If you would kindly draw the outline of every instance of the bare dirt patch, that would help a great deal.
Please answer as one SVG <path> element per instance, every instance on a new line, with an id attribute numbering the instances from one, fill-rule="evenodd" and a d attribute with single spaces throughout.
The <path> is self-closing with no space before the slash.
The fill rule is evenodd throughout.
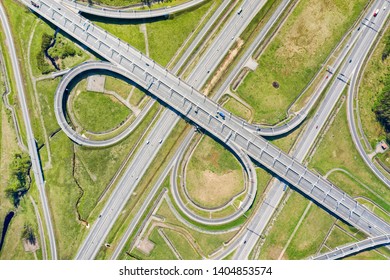
<path id="1" fill-rule="evenodd" d="M 206 85 L 204 92 L 205 95 L 208 95 L 210 91 L 220 79 L 221 77 L 232 62 L 234 60 L 244 43 L 244 41 L 239 38 L 237 40 L 236 46 L 234 49 L 230 50 L 226 58 L 223 62 L 219 69 L 216 71 L 213 77 L 210 82 Z"/>
<path id="2" fill-rule="evenodd" d="M 303 11 L 299 15 L 294 22 L 288 32 L 285 33 L 282 45 L 277 51 L 277 57 L 288 59 L 290 59 L 296 56 L 312 56 L 317 55 L 318 51 L 325 42 L 332 37 L 333 29 L 337 27 L 342 20 L 342 15 L 331 1 L 317 1 L 312 5 L 307 5 Z M 285 69 L 283 70 L 288 72 L 294 69 Z M 294 62 L 301 62 L 295 59 Z M 310 63 L 310 60 L 305 61 Z M 300 65 L 294 65 L 297 67 Z"/>
<path id="3" fill-rule="evenodd" d="M 146 238 L 147 239 L 141 239 L 136 248 L 146 255 L 149 256 L 153 249 L 154 249 L 155 245 L 153 242 Z"/>
<path id="4" fill-rule="evenodd" d="M 103 93 L 105 89 L 105 76 L 103 75 L 92 75 L 87 77 L 87 90 L 90 91 L 99 92 Z"/>
<path id="5" fill-rule="evenodd" d="M 223 206 L 226 202 L 230 201 L 232 197 L 239 193 L 243 187 L 240 178 L 242 176 L 241 171 L 236 170 L 228 172 L 224 174 L 216 174 L 209 170 L 206 170 L 202 172 L 190 171 L 188 172 L 187 181 L 192 181 L 195 186 L 187 191 L 191 199 L 205 207 L 216 207 Z"/>
<path id="6" fill-rule="evenodd" d="M 283 247 L 279 245 L 274 245 L 276 246 L 272 246 L 269 250 L 267 257 L 267 259 L 273 260 L 277 260 L 280 254 L 283 249 Z"/>
<path id="7" fill-rule="evenodd" d="M 37 240 L 35 243 L 35 244 L 29 242 L 28 240 L 24 239 L 22 240 L 24 249 L 27 252 L 34 252 L 36 251 L 40 248 Z"/>

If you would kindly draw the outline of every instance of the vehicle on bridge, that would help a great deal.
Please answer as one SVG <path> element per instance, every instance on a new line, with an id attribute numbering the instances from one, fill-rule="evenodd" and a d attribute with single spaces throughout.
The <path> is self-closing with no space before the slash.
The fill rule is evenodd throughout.
<path id="1" fill-rule="evenodd" d="M 225 120 L 225 116 L 226 117 L 224 113 L 220 111 L 217 111 L 217 115 L 218 115 L 224 120 Z"/>

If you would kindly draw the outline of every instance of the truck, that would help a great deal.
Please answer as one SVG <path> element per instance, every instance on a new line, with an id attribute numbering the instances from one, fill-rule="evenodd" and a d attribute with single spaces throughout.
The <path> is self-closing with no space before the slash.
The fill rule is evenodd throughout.
<path id="1" fill-rule="evenodd" d="M 378 15 L 379 11 L 379 9 L 376 9 L 373 15 L 375 17 Z"/>
<path id="2" fill-rule="evenodd" d="M 219 111 L 217 111 L 217 113 L 220 117 L 221 115 L 221 117 L 224 121 L 225 118 L 225 114 L 223 112 Z"/>

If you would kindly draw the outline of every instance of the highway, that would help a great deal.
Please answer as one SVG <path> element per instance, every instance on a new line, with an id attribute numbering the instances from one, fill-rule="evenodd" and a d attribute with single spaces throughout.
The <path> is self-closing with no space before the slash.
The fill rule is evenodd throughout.
<path id="1" fill-rule="evenodd" d="M 363 251 L 382 246 L 390 244 L 390 235 L 384 235 L 366 239 L 352 244 L 348 244 L 329 252 L 316 256 L 311 259 L 318 260 L 334 260 L 343 258 Z"/>
<path id="2" fill-rule="evenodd" d="M 119 216 L 124 205 L 130 198 L 133 194 L 133 192 L 139 181 L 146 171 L 148 167 L 154 159 L 158 151 L 157 147 L 161 145 L 160 140 L 165 141 L 166 138 L 165 131 L 170 124 L 165 120 L 167 119 L 160 118 L 154 126 L 162 128 L 161 130 L 153 130 L 148 136 L 149 144 L 141 146 L 134 157 L 133 162 L 136 164 L 131 164 L 127 169 L 124 176 L 119 181 L 115 189 L 109 198 L 98 219 L 93 225 L 90 230 L 88 236 L 84 241 L 79 250 L 76 256 L 76 259 L 93 259 L 99 250 L 105 238 Z M 168 119 L 173 119 L 177 116 L 173 112 L 169 112 Z"/>
<path id="3" fill-rule="evenodd" d="M 309 100 L 301 110 L 294 115 L 295 116 L 285 123 L 273 126 L 267 126 L 256 124 L 248 123 L 243 119 L 237 117 L 237 122 L 242 122 L 247 129 L 259 135 L 268 137 L 284 135 L 288 133 L 300 125 L 306 118 L 308 114 L 316 103 L 324 90 L 329 84 L 332 79 L 335 70 L 337 70 L 345 59 L 350 50 L 349 46 L 353 46 L 360 34 L 361 33 L 354 31 L 348 40 L 346 45 L 333 63 L 334 64 L 328 66 L 332 71 L 323 76 L 322 80 L 315 90 L 314 94 L 312 94 Z M 276 22 L 277 18 L 273 16 L 267 23 L 266 27 L 259 34 L 255 40 L 256 43 L 249 48 L 237 64 L 234 69 L 217 92 L 217 96 L 221 96 L 226 92 L 237 75 L 245 66 L 247 62 L 251 59 L 252 55 L 269 30 L 272 25 Z M 290 1 L 285 1 L 277 8 L 285 10 Z"/>
<path id="4" fill-rule="evenodd" d="M 52 259 L 57 259 L 57 254 L 55 237 L 48 203 L 45 188 L 45 182 L 43 176 L 43 170 L 42 170 L 37 147 L 34 136 L 26 100 L 25 98 L 26 94 L 25 93 L 22 79 L 23 75 L 20 69 L 15 47 L 10 27 L 8 21 L 7 16 L 1 3 L 0 4 L 0 18 L 3 26 L 9 53 L 11 60 L 14 78 L 16 83 L 16 87 L 21 109 L 26 132 L 27 144 L 35 180 L 40 196 L 40 198 L 50 245 L 50 250 Z"/>
<path id="5" fill-rule="evenodd" d="M 324 125 L 330 113 L 336 104 L 346 85 L 346 77 L 350 77 L 356 69 L 356 65 L 368 55 L 369 50 L 377 35 L 376 31 L 370 27 L 374 25 L 379 29 L 386 21 L 388 13 L 382 13 L 375 19 L 375 23 L 368 25 L 362 24 L 359 31 L 358 39 L 354 45 L 349 45 L 348 59 L 344 63 L 338 76 L 331 85 L 325 98 L 316 112 L 314 117 L 310 122 L 301 137 L 293 154 L 294 159 L 301 161 L 304 159 Z M 234 256 L 235 259 L 246 259 L 255 245 L 260 235 L 263 231 L 271 218 L 272 208 L 276 208 L 280 201 L 283 195 L 283 188 L 286 182 L 275 182 L 266 198 L 267 203 L 260 208 L 256 213 L 252 221 L 248 226 L 248 231 L 242 239 L 242 242 Z M 374 10 L 385 2 L 377 0 L 368 11 L 365 18 L 371 19 Z M 362 22 L 367 23 L 366 19 Z"/>
<path id="6" fill-rule="evenodd" d="M 308 114 L 320 96 L 321 92 L 327 87 L 333 75 L 333 72 L 329 72 L 323 79 L 316 90 L 316 94 L 312 95 L 309 101 L 302 110 L 298 112 L 293 118 L 284 124 L 272 127 L 250 124 L 236 116 L 238 122 L 244 122 L 246 128 L 257 133 L 262 136 L 276 136 L 286 134 L 300 125 L 306 118 Z M 286 8 L 290 1 L 284 0 L 275 14 L 267 23 L 265 27 L 255 40 L 258 44 L 252 44 L 251 48 L 246 53 L 226 80 L 216 95 L 220 96 L 225 92 L 231 82 L 237 74 L 244 66 L 261 40 L 262 40 L 279 17 L 280 15 L 279 11 L 282 11 Z M 232 45 L 240 32 L 233 34 L 233 31 L 227 32 L 226 31 L 220 33 L 219 37 L 214 42 L 213 46 L 208 49 L 215 54 L 211 55 L 206 55 L 207 59 L 213 56 L 223 58 L 219 53 L 219 49 L 229 40 L 221 41 L 221 38 L 231 38 L 232 43 L 228 46 Z M 205 71 L 212 72 L 219 63 L 219 60 L 203 60 L 200 65 Z M 348 47 L 343 49 L 341 55 L 339 55 L 336 61 L 330 67 L 330 69 L 337 69 L 345 58 L 349 50 Z M 359 34 L 358 32 L 353 32 L 351 37 L 348 41 L 347 46 L 352 46 L 358 38 Z M 230 30 L 237 29 L 237 23 L 233 22 L 224 29 Z M 191 44 L 191 46 L 187 49 L 187 52 L 191 52 L 199 42 L 199 40 Z M 196 76 L 193 83 L 192 83 L 195 88 L 199 88 L 197 85 L 197 80 Z M 226 8 L 228 1 L 225 1 L 223 5 L 218 9 Z M 242 5 L 242 9 L 250 9 L 250 5 L 246 6 Z M 210 25 L 215 22 L 211 20 L 208 24 Z M 72 2 L 72 5 L 81 5 Z M 70 1 L 62 1 L 69 4 Z M 203 84 L 204 81 L 200 81 L 199 84 Z M 110 13 L 105 16 L 109 17 Z M 96 10 L 98 9 L 90 8 Z"/>
<path id="7" fill-rule="evenodd" d="M 167 137 L 173 128 L 180 118 L 177 116 L 172 115 L 172 113 L 168 109 L 163 112 L 161 118 L 170 125 L 169 129 L 164 128 L 157 124 L 151 133 L 158 133 L 161 135 L 166 135 L 163 137 Z M 78 254 L 77 258 L 93 258 L 97 251 L 94 252 L 96 245 L 93 246 L 89 245 L 93 242 L 88 242 L 84 242 L 79 252 L 83 251 L 83 255 Z M 133 161 L 129 167 L 129 170 L 137 165 L 142 166 L 146 169 L 149 165 L 143 161 Z M 250 18 L 246 18 L 249 20 L 246 22 L 242 21 L 241 18 L 233 17 L 234 22 L 238 20 L 243 24 L 248 24 Z M 220 50 L 219 55 L 223 55 L 224 53 L 228 51 L 228 46 L 226 46 Z M 128 188 L 126 187 L 131 184 L 128 183 L 126 184 L 118 184 L 117 188 Z M 108 234 L 110 227 L 103 227 L 105 232 L 102 236 Z M 256 182 L 257 178 L 251 180 L 252 189 Z M 202 71 L 204 70 L 195 67 L 194 71 Z M 221 13 L 224 9 L 217 9 L 217 13 Z M 256 8 L 258 11 L 261 7 L 260 2 Z M 89 253 L 83 248 L 89 246 Z M 89 239 L 95 238 L 91 232 Z M 157 153 L 157 149 L 154 149 L 153 154 L 154 155 Z M 181 65 L 180 61 L 177 67 L 178 70 Z M 99 244 L 103 243 L 103 239 L 100 239 Z M 124 244 L 123 238 L 120 244 Z M 187 140 L 187 146 L 190 140 L 191 139 Z M 208 28 L 209 24 L 206 24 L 206 28 Z M 161 138 L 163 143 L 165 138 Z M 146 144 L 144 142 L 143 146 L 144 148 Z M 200 32 L 199 36 L 203 36 Z M 205 73 L 203 74 L 207 75 L 210 73 Z M 122 205 L 117 208 L 124 207 Z M 129 171 L 126 171 L 126 175 L 129 172 Z M 181 62 L 184 63 L 185 59 Z M 197 41 L 199 37 L 195 39 Z M 252 13 L 253 17 L 255 15 Z M 211 20 L 213 20 L 213 16 Z M 159 130 L 159 132 L 155 131 Z M 118 212 L 121 210 L 117 210 Z M 189 55 L 190 53 L 186 54 Z M 116 250 L 119 251 L 119 249 Z"/>
<path id="8" fill-rule="evenodd" d="M 202 221 L 209 224 L 214 223 L 226 223 L 230 221 L 239 216 L 239 213 L 244 211 L 239 211 L 223 219 L 205 219 L 192 212 L 188 210 L 180 199 L 178 199 L 177 189 L 175 189 L 175 196 L 176 202 L 179 206 L 188 216 L 193 218 L 193 219 L 201 222 Z M 272 26 L 272 25 L 280 15 L 290 1 L 283 1 L 283 3 L 278 7 L 276 11 L 272 16 L 272 24 L 268 23 L 265 28 L 261 35 L 262 39 Z M 245 203 L 241 205 L 241 209 L 248 209 L 255 196 L 252 195 L 245 198 Z M 177 71 L 181 66 L 184 63 L 186 55 L 185 54 L 173 70 Z M 249 180 L 251 188 L 252 189 L 249 193 L 253 193 L 254 185 L 255 187 L 257 178 L 253 178 L 255 179 Z M 201 57 L 204 61 L 210 61 L 211 57 L 215 55 L 211 52 L 208 52 L 208 56 Z M 216 54 L 222 56 L 228 49 L 225 45 L 224 49 L 220 49 Z M 193 72 L 200 71 L 203 75 L 208 76 L 209 73 L 205 73 L 200 67 L 196 67 Z M 225 28 L 220 34 L 224 34 L 224 32 L 229 32 L 229 28 Z M 118 254 L 121 249 L 116 248 L 116 252 L 114 259 Z M 201 32 L 195 40 L 196 41 L 203 36 Z M 120 246 L 122 246 L 125 242 L 124 238 L 121 239 Z M 224 6 L 222 10 L 220 6 L 216 12 L 221 11 L 219 13 L 223 11 L 225 7 Z M 214 14 L 210 20 L 210 21 L 214 21 L 213 17 L 214 18 L 218 18 Z M 251 165 L 247 164 L 248 167 L 246 168 L 248 171 Z M 187 51 L 187 57 L 192 52 Z M 193 44 L 190 48 L 191 49 L 195 47 L 195 44 Z M 205 27 L 210 26 L 210 22 L 205 25 L 207 26 Z M 233 20 L 237 21 L 237 18 L 233 18 Z M 215 96 L 215 100 L 220 97 Z M 190 138 L 186 146 L 187 147 L 189 143 Z M 172 126 L 177 122 L 173 122 Z M 255 44 L 259 44 L 256 41 Z M 167 135 L 169 132 L 167 130 Z M 229 24 L 232 26 L 233 24 Z M 245 7 L 245 5 L 242 6 Z M 237 29 L 234 30 L 237 31 Z"/>
<path id="9" fill-rule="evenodd" d="M 216 22 L 220 17 L 223 11 L 231 4 L 231 0 L 224 0 L 223 2 L 213 14 L 199 33 L 190 45 L 185 51 L 176 64 L 172 70 L 173 72 L 177 74 L 180 69 L 191 55 L 194 51 L 197 46 L 202 42 L 202 44 L 206 43 L 207 42 L 206 38 L 214 33 L 211 29 L 214 25 L 221 24 Z"/>
<path id="10" fill-rule="evenodd" d="M 184 11 L 188 9 L 196 7 L 209 0 L 190 0 L 182 4 L 171 7 L 167 7 L 156 9 L 141 10 L 127 9 L 121 9 L 99 8 L 85 5 L 78 3 L 73 0 L 61 0 L 61 4 L 62 3 L 74 9 L 84 13 L 98 16 L 103 17 L 115 19 L 144 19 L 160 17 L 167 17 L 170 15 Z"/>
<path id="11" fill-rule="evenodd" d="M 136 214 L 117 245 L 116 245 L 113 253 L 110 259 L 116 259 L 118 258 L 130 236 L 135 229 L 137 224 L 141 221 L 141 219 L 150 203 L 160 187 L 172 168 L 174 164 L 177 160 L 179 156 L 179 154 L 184 148 L 187 142 L 191 140 L 187 135 L 187 138 L 183 141 L 181 145 L 175 153 L 175 154 L 172 158 L 163 172 L 159 177 L 157 181 L 154 185 L 152 189 L 149 193 L 141 207 Z"/>
<path id="12" fill-rule="evenodd" d="M 279 5 L 270 19 L 253 42 L 246 53 L 237 65 L 244 65 L 249 56 L 250 57 L 254 50 L 265 37 L 269 31 L 275 23 L 279 18 L 282 13 L 287 7 L 291 0 L 284 0 Z M 177 190 L 178 188 L 176 180 L 172 180 L 171 183 L 174 198 L 176 203 L 183 213 L 195 221 L 209 224 L 213 222 L 220 224 L 229 222 L 233 220 L 233 217 L 237 217 L 236 213 L 227 217 L 223 219 L 212 219 L 214 218 L 206 219 L 198 215 L 196 212 L 194 212 L 188 208 L 186 203 L 181 200 Z M 216 101 L 219 100 L 225 91 L 223 90 L 218 90 L 218 92 L 211 98 Z M 175 165 L 174 170 L 174 174 L 177 174 L 177 170 L 180 162 L 178 161 Z M 236 67 L 233 72 L 235 76 L 241 69 L 240 67 Z M 227 79 L 224 84 L 228 87 L 231 81 L 232 80 Z M 246 197 L 244 207 L 246 210 L 247 206 L 245 204 L 249 203 L 249 201 Z M 206 61 L 210 59 L 207 56 L 200 58 Z M 185 149 L 187 150 L 190 142 L 189 141 Z M 241 121 L 236 118 L 237 122 L 241 123 Z M 188 134 L 194 134 L 192 131 Z M 234 118 L 232 115 L 232 119 Z"/>
<path id="13" fill-rule="evenodd" d="M 173 69 L 176 74 L 180 68 L 181 68 L 190 56 L 192 52 L 199 43 L 206 35 L 211 36 L 210 29 L 230 2 L 225 0 L 212 16 L 191 44 L 189 48 L 185 52 Z M 178 162 L 177 158 L 181 158 L 182 154 L 187 148 L 191 140 L 195 133 L 192 130 L 186 137 L 182 143 L 178 151 L 176 151 L 175 155 L 171 162 L 165 169 L 159 179 L 160 184 L 158 183 L 154 186 L 152 191 L 150 192 L 146 201 L 145 206 L 150 203 L 151 198 L 155 195 L 158 188 L 161 183 L 168 173 L 172 168 L 172 165 L 176 166 Z M 111 259 L 115 259 L 118 257 L 131 233 L 134 229 L 137 221 L 133 221 L 126 231 L 126 232 L 122 237 L 119 243 L 116 247 Z M 176 120 L 172 124 L 171 129 L 175 125 L 179 118 L 180 117 L 176 117 Z M 162 117 L 165 118 L 164 114 L 169 113 L 167 108 Z M 222 56 L 222 50 L 218 53 Z M 194 71 L 197 71 L 198 67 L 195 67 Z M 257 183 L 251 182 L 253 186 Z M 205 73 L 205 75 L 209 76 L 209 73 Z M 155 127 L 154 130 L 159 129 L 158 127 Z M 171 130 L 165 133 L 169 134 Z M 251 169 L 253 165 L 251 163 L 250 167 Z M 171 179 L 175 177 L 172 175 Z M 237 20 L 234 17 L 233 20 Z M 184 210 L 188 210 L 185 207 Z"/>
<path id="14" fill-rule="evenodd" d="M 252 168 L 252 173 L 246 173 L 251 175 L 253 178 L 249 180 L 250 186 L 249 196 L 246 197 L 243 204 L 241 204 L 241 208 L 236 212 L 229 216 L 222 219 L 206 219 L 192 212 L 184 205 L 180 199 L 176 188 L 174 188 L 175 192 L 174 191 L 176 202 L 184 213 L 185 213 L 190 217 L 199 222 L 203 221 L 208 224 L 215 223 L 225 223 L 229 222 L 238 217 L 248 209 L 251 205 L 255 196 L 255 189 L 257 182 L 257 178 L 250 174 L 254 174 L 252 164 L 246 164 L 246 170 L 251 170 Z M 83 139 L 75 133 L 68 129 L 64 129 L 63 124 L 66 124 L 65 120 L 62 113 L 57 110 L 56 113 L 57 119 L 59 119 L 58 115 L 63 118 L 59 122 L 66 133 L 70 137 L 76 142 L 85 145 L 106 145 L 104 142 L 100 141 L 93 143 L 90 141 Z M 290 1 L 284 1 L 283 4 L 278 7 L 278 9 L 272 18 L 273 20 L 271 24 L 269 23 L 267 24 L 265 32 L 262 32 L 261 37 L 262 39 L 268 31 L 272 26 L 273 22 L 278 18 L 283 10 Z M 61 104 L 60 99 L 56 99 L 57 107 Z M 224 55 L 221 49 L 217 54 L 220 55 Z M 206 56 L 204 61 L 210 61 L 210 58 Z M 222 5 L 223 9 L 219 8 L 218 10 L 223 11 L 226 5 Z M 115 141 L 119 141 L 124 137 L 118 137 Z M 56 91 L 62 93 L 62 88 Z M 216 14 L 211 18 L 217 18 Z M 178 66 L 181 66 L 180 60 Z M 126 132 L 121 135 L 125 136 Z M 191 48 L 191 47 L 186 51 L 188 52 Z M 224 50 L 227 50 L 226 45 Z M 204 74 L 204 71 L 199 71 Z M 202 38 L 199 35 L 198 38 Z M 186 60 L 182 60 L 183 63 Z M 210 26 L 209 22 L 207 25 Z M 80 139 L 75 139 L 77 137 Z M 194 44 L 192 48 L 195 46 Z"/>
<path id="15" fill-rule="evenodd" d="M 226 53 L 234 43 L 233 37 L 235 40 L 246 27 L 250 21 L 264 5 L 265 1 L 257 2 L 254 0 L 247 0 L 240 6 L 243 10 L 227 23 L 213 42 L 196 67 L 197 71 L 193 71 L 191 76 L 188 78 L 188 82 L 192 84 L 195 89 L 200 88 L 205 82 L 210 73 L 214 71 L 219 64 Z M 66 125 L 66 119 L 60 116 L 58 111 L 56 114 L 57 119 L 61 127 L 65 132 L 74 142 L 84 146 L 99 147 L 109 146 L 119 142 L 124 138 L 132 131 L 130 128 L 125 130 L 119 135 L 107 140 L 99 141 L 90 140 L 78 134 L 68 125 Z M 285 0 L 274 15 L 273 18 L 275 20 L 279 17 L 284 7 L 288 4 L 289 0 Z M 262 33 L 262 38 L 273 25 L 267 24 L 266 29 L 267 31 Z M 92 26 L 93 29 L 102 31 L 87 20 L 88 26 Z M 70 82 L 70 78 L 75 76 L 78 73 L 72 72 L 74 73 L 69 73 L 68 82 Z M 138 52 L 127 45 L 127 51 Z M 56 98 L 56 108 L 59 108 L 60 100 Z M 146 62 L 147 65 L 155 65 L 155 61 Z M 118 47 L 121 47 L 121 42 L 117 38 L 113 40 L 118 41 Z M 232 118 L 241 124 L 241 120 L 232 116 Z M 141 54 L 140 60 L 142 65 L 144 63 L 141 59 L 146 58 Z M 222 12 L 224 9 L 218 9 L 218 12 Z M 190 49 L 195 47 L 197 45 L 192 45 Z M 60 13 L 61 9 L 55 12 Z M 106 32 L 104 36 L 108 36 Z M 207 67 L 208 71 L 204 71 Z M 168 73 L 167 69 L 164 70 Z M 106 57 L 109 61 L 111 60 Z"/>
<path id="16" fill-rule="evenodd" d="M 207 49 L 202 58 L 197 64 L 197 68 L 203 71 L 193 71 L 188 78 L 189 83 L 195 88 L 198 89 L 205 84 L 207 77 L 205 73 L 212 73 L 219 65 L 224 57 L 225 50 L 230 49 L 244 30 L 251 20 L 260 10 L 266 2 L 266 0 L 247 0 L 242 3 L 234 18 L 228 21 Z"/>
<path id="17" fill-rule="evenodd" d="M 233 142 L 248 153 L 251 158 L 260 163 L 279 177 L 283 178 L 307 196 L 338 216 L 365 232 L 372 235 L 379 235 L 390 230 L 386 223 L 371 213 L 347 195 L 334 187 L 327 181 L 313 173 L 296 161 L 263 139 L 254 135 L 238 124 L 230 120 L 230 113 L 223 109 L 190 86 L 173 75 L 168 71 L 112 36 L 96 27 L 81 17 L 65 9 L 58 13 L 58 8 L 64 8 L 54 2 L 40 1 L 39 8 L 33 7 L 27 3 L 31 8 L 50 21 L 60 27 L 96 52 L 112 62 L 120 65 L 132 75 L 134 81 L 157 97 L 169 107 L 179 112 L 189 120 L 204 128 L 221 141 L 228 143 Z M 224 112 L 227 117 L 223 119 L 215 115 L 218 110 Z"/>

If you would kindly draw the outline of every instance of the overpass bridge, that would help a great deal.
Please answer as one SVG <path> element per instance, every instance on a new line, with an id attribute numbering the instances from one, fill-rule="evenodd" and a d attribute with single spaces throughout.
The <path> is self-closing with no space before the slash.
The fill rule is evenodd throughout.
<path id="1" fill-rule="evenodd" d="M 34 6 L 28 1 L 24 0 L 25 4 L 31 9 L 112 63 L 122 68 L 132 80 L 155 96 L 164 104 L 179 113 L 185 118 L 200 126 L 222 142 L 235 145 L 247 153 L 253 160 L 290 184 L 303 194 L 320 205 L 326 210 L 371 236 L 378 236 L 390 233 L 390 226 L 384 221 L 326 180 L 308 169 L 293 158 L 274 146 L 264 139 L 250 132 L 240 123 L 235 122 L 230 113 L 183 81 L 150 59 L 106 31 L 94 25 L 86 19 L 63 6 L 53 1 L 44 0 L 38 1 L 38 5 Z M 227 118 L 223 118 L 216 113 L 222 111 Z"/>
<path id="2" fill-rule="evenodd" d="M 105 8 L 101 8 L 94 6 L 86 5 L 69 0 L 61 0 L 61 3 L 66 5 L 82 13 L 94 15 L 102 17 L 118 19 L 147 19 L 151 18 L 164 17 L 190 9 L 200 5 L 204 3 L 209 0 L 190 0 L 179 5 L 174 6 L 170 7 L 165 7 L 157 9 L 138 10 L 132 9 L 123 9 Z"/>
<path id="3" fill-rule="evenodd" d="M 390 244 L 390 235 L 388 234 L 386 235 L 378 236 L 371 238 L 366 239 L 352 244 L 348 244 L 334 250 L 330 252 L 325 253 L 312 258 L 312 259 L 317 260 L 334 260 L 339 259 L 367 250 L 377 247 L 386 245 Z"/>

